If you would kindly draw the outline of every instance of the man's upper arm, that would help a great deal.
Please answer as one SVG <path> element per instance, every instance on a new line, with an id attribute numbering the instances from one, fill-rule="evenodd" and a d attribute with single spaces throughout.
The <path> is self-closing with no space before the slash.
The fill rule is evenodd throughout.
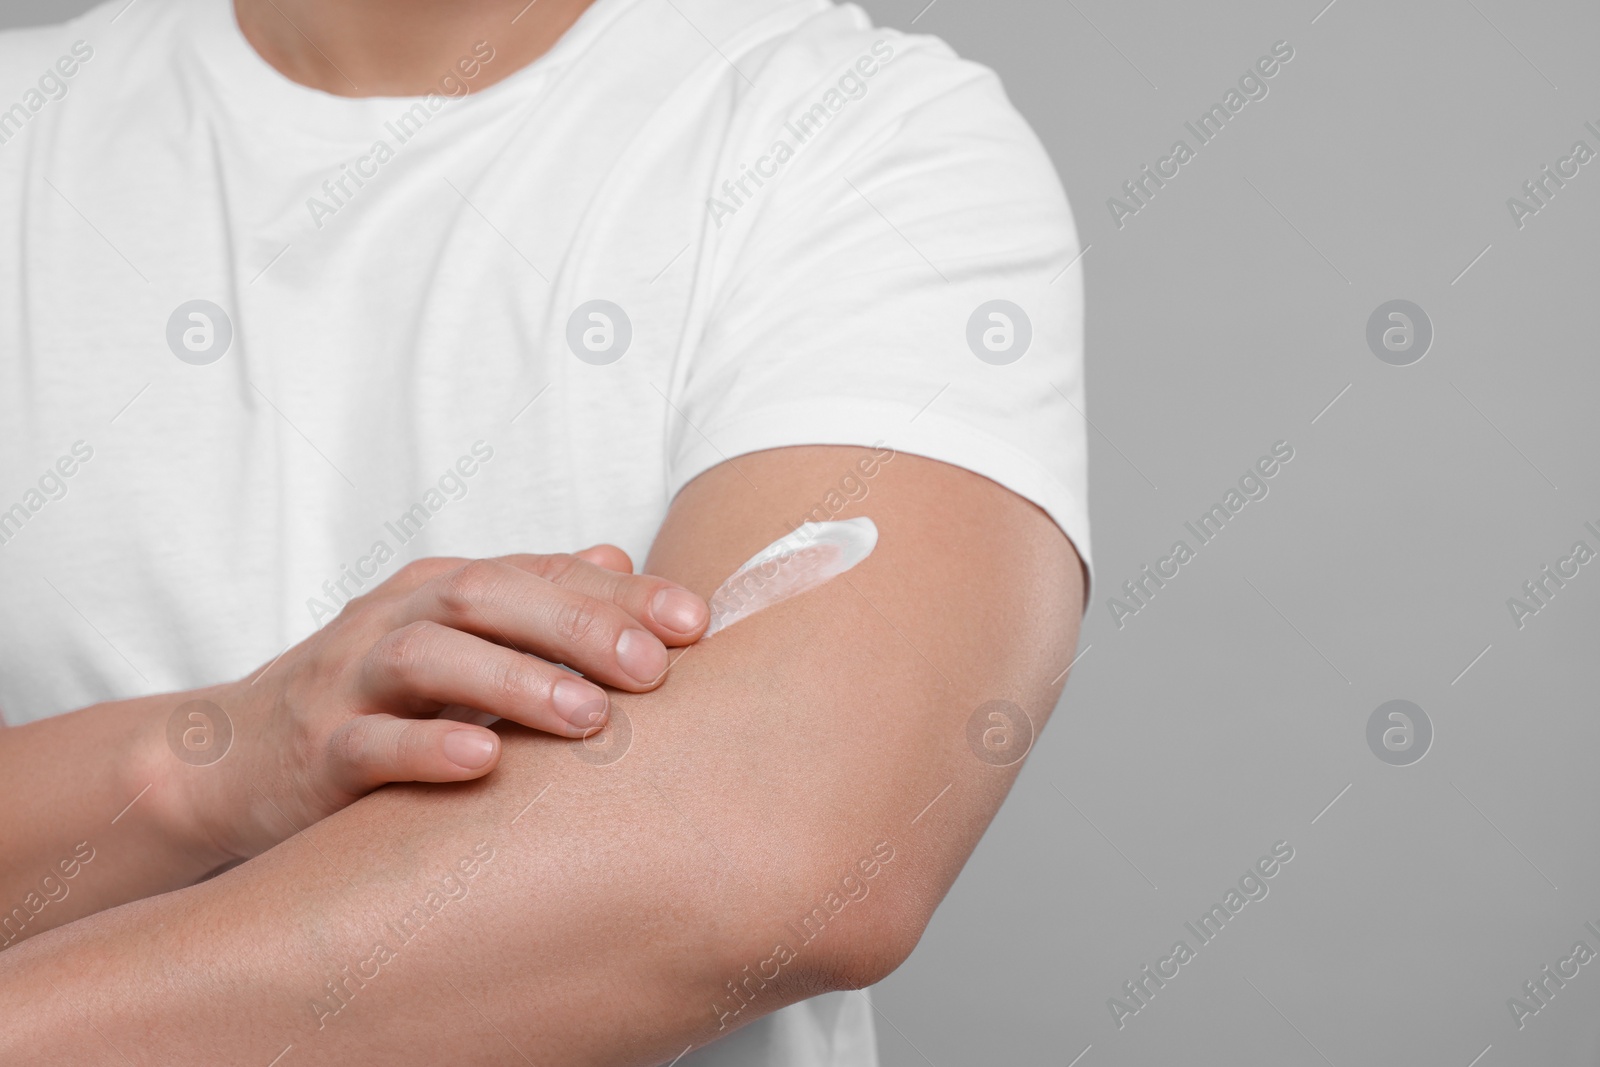
<path id="1" fill-rule="evenodd" d="M 719 764 L 718 734 L 737 735 L 743 758 L 761 771 L 749 798 L 763 815 L 746 828 L 755 839 L 770 835 L 775 824 L 796 834 L 792 847 L 818 849 L 817 865 L 847 867 L 851 859 L 836 850 L 886 839 L 906 848 L 882 886 L 887 898 L 902 898 L 906 910 L 888 927 L 898 938 L 915 937 L 997 808 L 1017 771 L 1021 751 L 973 753 L 967 723 L 982 705 L 1004 700 L 1019 707 L 1037 731 L 1053 708 L 1076 638 L 1083 596 L 1081 570 L 1071 544 L 1039 509 L 994 482 L 951 466 L 908 455 L 846 448 L 804 447 L 748 455 L 709 471 L 679 494 L 646 567 L 706 594 L 751 554 L 808 516 L 871 517 L 880 530 L 877 548 L 863 563 L 825 586 L 752 617 L 683 654 L 672 679 L 683 697 L 714 693 L 722 712 L 688 725 L 644 702 L 654 728 L 698 730 L 699 746 L 685 738 L 701 773 L 713 777 Z M 875 947 L 898 959 L 911 946 L 898 941 Z M 951 790 L 913 826 L 912 822 L 947 784 Z M 800 816 L 792 826 L 781 820 L 784 807 Z M 868 960 L 861 977 L 876 975 Z"/>
<path id="2" fill-rule="evenodd" d="M 189 889 L 120 908 L 39 938 L 0 957 L 0 1012 L 38 1026 L 11 1039 L 54 1062 L 100 1061 L 109 1043 L 172 1063 L 271 1059 L 291 1044 L 295 1063 L 438 1062 L 655 1063 L 812 992 L 872 983 L 904 958 L 1004 796 L 1017 766 L 980 758 L 969 744 L 968 719 L 988 701 L 1012 701 L 1041 728 L 1073 650 L 1083 594 L 1073 547 L 1042 511 L 983 477 L 910 455 L 894 455 L 865 478 L 859 464 L 872 450 L 802 447 L 744 456 L 704 474 L 678 495 L 647 566 L 706 595 L 741 562 L 827 501 L 848 500 L 834 517 L 871 516 L 881 532 L 876 552 L 847 575 L 744 621 L 681 654 L 658 692 L 613 697 L 616 713 L 605 744 L 569 742 L 506 725 L 501 768 L 481 783 L 385 788 L 237 869 Z"/>

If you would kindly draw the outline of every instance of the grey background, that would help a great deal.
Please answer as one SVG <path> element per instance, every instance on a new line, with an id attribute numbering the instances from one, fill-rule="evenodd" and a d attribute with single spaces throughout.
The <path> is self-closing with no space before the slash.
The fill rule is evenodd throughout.
<path id="1" fill-rule="evenodd" d="M 1600 917 L 1595 641 L 1600 632 L 1600 560 L 1588 566 L 1518 631 L 1505 601 L 1580 538 L 1600 550 L 1596 454 L 1595 238 L 1600 220 L 1600 160 L 1588 166 L 1518 231 L 1505 201 L 1581 137 L 1600 151 L 1600 82 L 1593 57 L 1600 21 L 1596 5 L 1468 0 L 1120 4 L 938 1 L 915 24 L 996 69 L 1051 151 L 1073 201 L 1086 254 L 1092 502 L 1098 585 L 1066 696 L 1005 806 L 908 965 L 878 988 L 885 1064 L 1211 1064 L 1595 1064 L 1600 1058 L 1600 966 L 1591 963 L 1519 1031 L 1505 1002 L 1572 947 Z M 1250 504 L 1120 631 L 1105 604 L 1280 438 L 1297 450 L 1263 501 Z M 1119 232 L 1104 202 L 1175 139 L 1278 39 L 1293 44 L 1295 60 Z M 1278 839 L 1297 850 L 1263 901 L 1250 904 L 1119 1032 L 1106 1000 L 1168 949 Z M 1380 363 L 1364 342 L 1368 314 L 1393 297 L 1421 304 L 1436 328 L 1431 352 L 1408 368 Z M 1408 768 L 1381 763 L 1364 740 L 1370 712 L 1393 697 L 1420 704 L 1436 728 L 1432 751 Z M 906 28 L 927 0 L 878 0 L 867 5 L 880 20 Z"/>
<path id="2" fill-rule="evenodd" d="M 1587 166 L 1519 231 L 1505 205 L 1523 184 L 1600 124 L 1600 11 L 1593 4 L 1464 0 L 1119 4 L 1109 0 L 868 0 L 878 22 L 942 36 L 963 54 L 994 67 L 1049 148 L 1073 200 L 1086 253 L 1093 513 L 1098 583 L 1065 699 L 999 816 L 908 964 L 876 989 L 885 1066 L 968 1064 L 1593 1064 L 1600 1060 L 1600 961 L 1589 964 L 1519 1031 L 1505 1002 L 1581 939 L 1600 952 L 1600 852 L 1596 847 L 1600 561 L 1591 563 L 1518 631 L 1505 602 L 1580 539 L 1600 551 L 1600 487 L 1593 410 L 1600 379 L 1594 331 L 1600 159 Z M 1119 231 L 1105 202 L 1170 144 L 1279 39 L 1296 53 L 1269 86 Z M 1105 603 L 1170 545 L 1279 439 L 1296 451 L 1269 487 L 1120 630 Z M 1119 1031 L 1106 1001 L 1172 945 L 1277 840 L 1296 850 L 1269 888 Z M 1436 330 L 1427 358 L 1404 368 L 1379 362 L 1364 341 L 1369 313 L 1396 297 L 1420 304 Z M 1366 746 L 1368 715 L 1396 697 L 1417 702 L 1434 723 L 1433 749 L 1413 766 L 1388 766 Z M 0 27 L 59 20 L 91 5 L 3 1 Z"/>

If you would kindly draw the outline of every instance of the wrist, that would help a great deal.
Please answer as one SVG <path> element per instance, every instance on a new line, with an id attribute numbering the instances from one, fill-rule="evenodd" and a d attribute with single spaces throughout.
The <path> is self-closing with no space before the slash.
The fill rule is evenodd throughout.
<path id="1" fill-rule="evenodd" d="M 125 789 L 129 798 L 139 797 L 129 815 L 143 807 L 161 835 L 181 855 L 192 861 L 191 868 L 197 878 L 238 857 L 228 845 L 227 827 L 233 823 L 224 787 L 229 776 L 221 767 L 225 760 L 211 758 L 205 747 L 207 729 L 211 730 L 210 743 L 215 745 L 219 733 L 216 722 L 207 723 L 204 702 L 221 706 L 224 686 L 144 698 L 148 706 L 133 746 L 134 756 L 125 767 Z M 196 707 L 179 712 L 193 702 Z"/>

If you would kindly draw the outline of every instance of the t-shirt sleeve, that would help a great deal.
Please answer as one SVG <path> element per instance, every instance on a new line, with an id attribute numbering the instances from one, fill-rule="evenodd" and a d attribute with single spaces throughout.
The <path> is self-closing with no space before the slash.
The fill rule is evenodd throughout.
<path id="1" fill-rule="evenodd" d="M 703 322 L 676 382 L 682 415 L 669 446 L 669 492 L 728 458 L 763 449 L 807 444 L 878 445 L 964 467 L 1003 485 L 1044 509 L 1089 561 L 1080 250 L 1066 198 L 1044 149 L 987 69 L 958 59 L 937 40 L 869 30 L 773 57 L 761 71 L 747 117 L 725 163 L 729 180 L 711 191 L 707 224 L 712 249 Z M 787 93 L 763 90 L 767 82 L 789 86 Z"/>

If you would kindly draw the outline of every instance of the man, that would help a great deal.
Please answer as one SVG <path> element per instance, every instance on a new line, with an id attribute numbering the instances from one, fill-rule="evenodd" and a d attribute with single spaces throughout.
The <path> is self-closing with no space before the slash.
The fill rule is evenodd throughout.
<path id="1" fill-rule="evenodd" d="M 631 685 L 567 660 L 611 689 L 607 729 L 585 742 L 500 724 L 492 773 L 468 785 L 396 785 L 301 815 L 306 782 L 260 771 L 271 745 L 250 731 L 215 764 L 174 759 L 151 775 L 196 795 L 229 794 L 269 836 L 202 855 L 143 899 L 84 917 L 0 953 L 4 1057 L 33 1062 L 492 1063 L 872 1064 L 871 1005 L 858 993 L 904 959 L 1000 802 L 1072 659 L 1087 555 L 1078 251 L 1064 197 L 1042 151 L 988 72 L 821 0 L 540 0 L 537 4 L 424 0 L 120 0 L 66 26 L 1 36 L 0 211 L 9 221 L 0 278 L 15 313 L 0 323 L 1 705 L 15 723 L 123 698 L 185 706 L 177 692 L 213 686 L 220 721 L 272 722 L 285 692 L 303 709 L 333 695 L 349 658 L 308 653 L 379 608 L 481 558 L 426 641 L 403 641 L 377 673 L 427 690 L 412 716 L 455 703 L 516 718 L 517 686 L 462 700 L 460 679 L 507 649 L 565 658 L 488 622 L 523 556 L 613 541 L 583 561 L 618 575 L 632 565 L 704 597 L 745 559 L 801 522 L 870 516 L 881 534 L 875 552 L 850 573 L 677 654 L 667 675 Z M 83 894 L 171 812 L 130 787 L 75 873 Z M 71 744 L 34 762 L 67 784 L 75 764 Z M 214 861 L 250 857 L 240 867 L 190 886 Z M 575 637 L 596 629 L 587 610 L 566 619 Z M 443 779 L 401 770 L 368 781 Z"/>

